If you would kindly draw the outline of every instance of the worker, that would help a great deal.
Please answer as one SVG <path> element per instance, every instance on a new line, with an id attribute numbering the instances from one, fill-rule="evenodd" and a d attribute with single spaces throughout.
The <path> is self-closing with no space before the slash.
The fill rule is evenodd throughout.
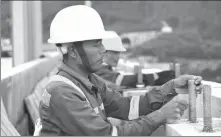
<path id="1" fill-rule="evenodd" d="M 103 68 L 96 72 L 97 75 L 101 77 L 105 80 L 109 81 L 108 84 L 111 87 L 115 89 L 117 89 L 118 86 L 120 86 L 120 90 L 122 88 L 135 88 L 138 81 L 137 80 L 137 74 L 120 74 L 120 73 L 113 70 L 113 67 L 116 67 L 118 63 L 120 55 L 121 52 L 125 52 L 126 50 L 122 44 L 121 39 L 116 32 L 112 31 L 109 32 L 112 33 L 113 37 L 108 39 L 103 39 L 102 43 L 106 50 L 104 58 L 104 63 Z M 174 78 L 175 78 L 175 72 L 172 70 L 169 70 L 160 72 L 156 73 L 148 74 L 143 74 L 143 83 L 146 85 L 144 86 L 150 85 L 154 85 L 158 86 L 163 84 Z"/>
<path id="2" fill-rule="evenodd" d="M 197 91 L 201 92 L 201 82 L 202 78 L 198 76 L 187 75 L 181 76 L 166 83 L 157 89 L 150 91 L 143 96 L 131 97 L 123 97 L 117 92 L 108 88 L 99 76 L 93 73 L 102 68 L 102 62 L 105 50 L 102 44 L 101 39 L 111 37 L 105 30 L 100 16 L 97 11 L 90 7 L 83 5 L 74 5 L 63 9 L 57 13 L 52 21 L 50 28 L 50 36 L 48 42 L 56 45 L 62 56 L 62 61 L 57 74 L 50 77 L 47 86 L 46 86 L 40 102 L 39 111 L 40 116 L 39 129 L 37 134 L 41 136 L 63 136 L 67 135 L 72 136 L 84 136 L 88 135 L 99 136 L 142 135 L 149 135 L 161 125 L 165 123 L 168 119 L 173 120 L 181 119 L 180 118 L 187 107 L 187 102 L 173 98 L 182 91 L 182 93 L 188 93 L 186 81 L 192 79 L 195 81 Z M 108 116 L 130 121 L 120 126 L 113 126 L 107 119 Z"/>

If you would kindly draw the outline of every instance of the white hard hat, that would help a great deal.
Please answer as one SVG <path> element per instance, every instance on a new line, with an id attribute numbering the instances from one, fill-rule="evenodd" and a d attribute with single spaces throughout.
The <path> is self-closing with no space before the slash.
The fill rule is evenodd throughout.
<path id="1" fill-rule="evenodd" d="M 90 7 L 83 5 L 74 5 L 76 6 L 72 6 L 65 8 L 58 12 L 52 21 L 50 28 L 50 38 L 48 39 L 48 43 L 67 43 L 72 42 L 89 40 L 107 38 L 109 37 L 104 28 L 102 20 L 100 16 L 97 12 L 97 11 Z"/>
<path id="2" fill-rule="evenodd" d="M 121 39 L 117 33 L 113 31 L 108 31 L 106 32 L 110 34 L 107 34 L 111 37 L 107 38 L 104 38 L 102 41 L 103 46 L 104 44 L 105 50 L 115 51 L 122 52 L 126 51 L 126 50 L 123 46 Z"/>

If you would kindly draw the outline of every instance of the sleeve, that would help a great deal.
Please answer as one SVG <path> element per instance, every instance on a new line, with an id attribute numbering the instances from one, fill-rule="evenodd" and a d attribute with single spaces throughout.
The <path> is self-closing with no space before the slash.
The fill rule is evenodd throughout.
<path id="1" fill-rule="evenodd" d="M 135 88 L 136 87 L 137 79 L 137 75 L 133 74 L 119 74 L 116 78 L 115 83 L 117 84 L 115 85 L 121 86 L 125 86 L 129 88 Z"/>
<path id="2" fill-rule="evenodd" d="M 157 77 L 158 75 L 157 79 L 155 79 L 154 85 L 162 85 L 167 82 L 175 78 L 175 71 L 171 70 L 167 70 L 169 71 L 164 71 L 157 73 Z"/>
<path id="3" fill-rule="evenodd" d="M 154 88 L 143 96 L 141 96 L 123 97 L 120 93 L 116 92 L 112 89 L 110 89 L 106 86 L 105 85 L 103 92 L 101 94 L 107 116 L 121 119 L 126 120 L 131 120 L 139 118 L 139 116 L 146 115 L 158 109 L 173 98 L 173 97 L 177 95 L 174 90 L 171 93 L 172 86 L 172 81 L 158 88 Z"/>
<path id="4" fill-rule="evenodd" d="M 115 82 L 117 78 L 120 73 L 110 70 L 107 68 L 103 68 L 101 69 L 95 73 L 95 74 L 99 76 L 103 79 L 107 80 L 113 83 L 115 83 Z"/>
<path id="5" fill-rule="evenodd" d="M 60 124 L 58 125 L 62 130 L 71 135 L 75 135 L 77 132 L 79 135 L 102 136 L 113 136 L 142 135 L 149 135 L 165 122 L 162 117 L 160 112 L 156 111 L 146 116 L 143 116 L 138 119 L 129 122 L 122 125 L 116 126 L 111 125 L 110 123 L 104 120 L 97 114 L 93 110 L 90 106 L 86 101 L 86 99 L 76 92 L 77 93 L 73 92 L 73 89 L 67 86 L 63 85 L 58 87 L 52 92 L 51 91 L 51 96 L 50 105 L 54 115 L 59 118 Z"/>
<path id="6" fill-rule="evenodd" d="M 113 83 L 112 85 L 110 84 L 113 88 L 113 85 L 117 86 L 128 87 L 136 87 L 136 82 L 137 80 L 136 75 L 132 74 L 134 75 L 124 75 L 109 69 L 107 67 L 103 67 L 103 68 L 96 72 L 95 74 L 102 78 L 103 79 Z"/>
<path id="7" fill-rule="evenodd" d="M 137 80 L 137 75 L 135 74 L 119 74 L 116 78 L 116 79 L 115 83 L 120 86 L 126 86 L 130 88 L 136 88 Z M 145 85 L 145 86 L 150 85 L 154 85 L 155 81 L 155 79 L 154 74 L 143 74 L 143 81 Z"/>
<path id="8" fill-rule="evenodd" d="M 167 82 L 170 81 L 170 80 L 175 78 L 175 72 L 171 70 L 167 70 L 169 71 L 163 71 L 158 73 L 148 74 L 143 74 L 143 81 L 145 85 L 145 86 L 150 85 L 162 85 Z M 134 88 L 136 87 L 137 79 L 137 75 L 135 74 L 128 75 L 127 73 L 127 75 L 119 74 L 116 78 L 115 83 L 120 86 L 125 86 L 129 87 Z"/>
<path id="9" fill-rule="evenodd" d="M 119 135 L 128 136 L 148 136 L 152 134 L 155 130 L 163 124 L 165 123 L 165 120 L 161 113 L 159 111 L 155 111 L 147 115 L 143 116 L 141 116 L 137 119 L 131 121 L 127 121 L 122 124 L 122 126 L 118 126 L 118 133 Z"/>
<path id="10" fill-rule="evenodd" d="M 125 86 L 120 86 L 115 83 L 115 82 L 117 78 L 120 74 L 120 73 L 112 71 L 106 68 L 103 68 L 101 69 L 95 73 L 95 74 L 101 78 L 106 84 L 106 85 L 112 89 L 113 89 L 119 92 L 122 92 L 123 89 L 128 88 Z"/>
<path id="11" fill-rule="evenodd" d="M 110 70 L 106 67 L 103 67 L 103 68 L 96 72 L 95 74 L 99 76 L 103 79 L 112 83 L 114 84 L 107 84 L 111 86 L 109 87 L 114 87 L 114 88 L 118 86 L 121 86 L 126 88 L 126 87 L 130 88 L 134 88 L 136 87 L 137 79 L 137 75 L 135 74 L 121 74 L 112 70 Z M 154 83 L 154 79 L 153 74 L 143 74 L 144 78 L 144 81 L 145 85 L 150 85 L 152 82 L 152 86 Z M 108 83 L 107 81 L 106 83 Z"/>

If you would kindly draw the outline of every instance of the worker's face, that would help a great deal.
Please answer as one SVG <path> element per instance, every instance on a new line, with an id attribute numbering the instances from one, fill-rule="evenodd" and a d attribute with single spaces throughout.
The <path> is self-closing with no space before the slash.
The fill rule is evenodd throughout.
<path id="1" fill-rule="evenodd" d="M 118 63 L 120 55 L 120 52 L 112 51 L 106 51 L 104 58 L 104 62 L 105 62 L 109 65 L 113 67 L 116 67 Z"/>
<path id="2" fill-rule="evenodd" d="M 102 66 L 105 50 L 102 44 L 102 41 L 100 40 L 91 40 L 89 41 L 84 41 L 82 45 L 84 49 L 88 60 L 91 67 L 93 71 L 98 71 Z"/>

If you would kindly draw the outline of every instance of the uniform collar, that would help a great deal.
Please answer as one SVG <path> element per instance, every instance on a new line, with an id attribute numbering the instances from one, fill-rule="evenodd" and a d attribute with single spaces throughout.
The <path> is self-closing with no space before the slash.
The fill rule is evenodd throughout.
<path id="1" fill-rule="evenodd" d="M 62 63 L 59 68 L 59 70 L 61 70 L 69 74 L 70 76 L 71 74 L 71 77 L 75 79 L 85 86 L 91 91 L 93 90 L 91 89 L 95 86 L 89 81 L 89 78 L 86 78 L 80 75 L 67 65 L 63 63 Z"/>

